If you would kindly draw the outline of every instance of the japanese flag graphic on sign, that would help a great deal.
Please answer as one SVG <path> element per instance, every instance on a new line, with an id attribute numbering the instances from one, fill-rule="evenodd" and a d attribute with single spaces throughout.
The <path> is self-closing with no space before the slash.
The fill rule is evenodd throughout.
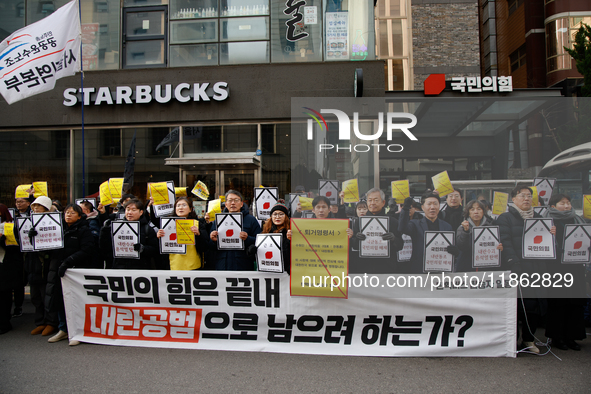
<path id="1" fill-rule="evenodd" d="M 522 258 L 527 259 L 553 259 L 556 257 L 555 241 L 555 236 L 549 231 L 553 225 L 553 219 L 525 219 L 523 237 L 522 254 Z"/>
<path id="2" fill-rule="evenodd" d="M 261 220 L 265 220 L 270 218 L 270 212 L 272 207 L 277 203 L 278 199 L 278 188 L 255 188 L 255 197 L 256 217 Z"/>
<path id="3" fill-rule="evenodd" d="M 73 75 L 80 70 L 80 62 L 81 32 L 78 2 L 73 0 L 42 20 L 27 26 L 13 33 L 0 43 L 0 92 L 9 105 L 31 96 L 54 89 L 57 79 Z M 8 13 L 7 9 L 2 13 Z"/>
<path id="4" fill-rule="evenodd" d="M 257 255 L 256 255 L 258 271 L 265 272 L 275 272 L 279 273 L 283 272 L 283 261 L 281 247 L 282 249 L 282 239 L 283 235 L 279 233 L 274 233 L 272 234 L 257 234 L 255 244 L 257 247 Z"/>
<path id="5" fill-rule="evenodd" d="M 237 249 L 244 250 L 244 242 L 239 236 L 242 229 L 242 215 L 238 213 L 220 213 L 216 215 L 216 229 L 218 232 L 217 243 L 218 249 Z"/>

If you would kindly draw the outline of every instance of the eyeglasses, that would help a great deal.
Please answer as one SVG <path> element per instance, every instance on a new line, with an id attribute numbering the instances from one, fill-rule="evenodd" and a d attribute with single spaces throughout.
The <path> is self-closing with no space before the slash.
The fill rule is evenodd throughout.
<path id="1" fill-rule="evenodd" d="M 238 203 L 242 200 L 238 199 L 227 199 L 226 202 L 229 203 Z"/>
<path id="2" fill-rule="evenodd" d="M 270 216 L 277 217 L 281 217 L 285 216 L 285 213 L 281 212 L 275 212 Z"/>
<path id="3" fill-rule="evenodd" d="M 531 199 L 534 197 L 530 194 L 526 194 L 520 193 L 522 194 L 517 194 L 516 197 L 518 197 L 522 199 Z"/>

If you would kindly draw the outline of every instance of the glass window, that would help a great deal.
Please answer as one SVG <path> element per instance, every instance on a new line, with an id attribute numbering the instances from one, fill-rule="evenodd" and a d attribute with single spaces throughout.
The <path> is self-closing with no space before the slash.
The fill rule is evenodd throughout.
<path id="1" fill-rule="evenodd" d="M 65 159 L 69 157 L 69 138 L 70 130 L 56 130 L 51 132 L 51 136 L 53 156 L 54 159 Z"/>
<path id="2" fill-rule="evenodd" d="M 269 63 L 269 43 L 265 41 L 260 41 L 258 42 L 228 43 L 220 43 L 220 64 L 223 65 L 260 63 Z"/>
<path id="3" fill-rule="evenodd" d="M 174 150 L 178 142 L 178 138 L 175 140 L 167 142 L 165 140 L 168 135 L 176 129 L 177 134 L 178 132 L 178 127 L 173 129 L 166 127 L 164 128 L 151 128 L 147 129 L 150 137 L 151 143 L 150 149 L 146 151 L 146 156 L 164 156 L 168 157 L 171 151 Z"/>
<path id="4" fill-rule="evenodd" d="M 268 26 L 269 22 L 269 18 L 265 17 L 259 17 L 255 18 L 236 18 L 220 19 L 220 41 L 236 41 L 259 40 L 268 40 L 269 36 L 269 30 Z"/>
<path id="5" fill-rule="evenodd" d="M 202 18 L 218 17 L 218 0 L 171 0 L 170 5 L 170 19 Z"/>
<path id="6" fill-rule="evenodd" d="M 275 153 L 275 148 L 276 144 L 275 142 L 276 138 L 275 133 L 275 125 L 261 125 L 261 141 L 262 149 L 263 153 Z"/>
<path id="7" fill-rule="evenodd" d="M 0 41 L 2 41 L 15 31 L 25 26 L 25 4 L 23 0 L 0 0 Z"/>
<path id="8" fill-rule="evenodd" d="M 156 5 L 163 5 L 168 4 L 168 0 L 123 0 L 123 6 L 126 7 L 151 6 Z"/>
<path id="9" fill-rule="evenodd" d="M 119 65 L 120 27 L 120 3 L 116 0 L 95 0 L 94 4 L 94 8 L 90 9 L 83 8 L 81 22 L 83 55 L 82 58 L 82 66 L 84 71 L 93 70 L 118 69 Z"/>
<path id="10" fill-rule="evenodd" d="M 375 25 L 373 11 L 373 7 L 370 6 L 371 2 L 341 2 L 331 2 L 325 3 L 326 8 L 325 17 L 325 61 L 338 60 L 371 60 L 375 59 L 375 42 L 374 37 Z"/>
<path id="11" fill-rule="evenodd" d="M 399 56 L 403 56 L 403 45 L 402 20 L 379 20 L 378 38 L 379 46 L 379 54 L 380 58 Z"/>
<path id="12" fill-rule="evenodd" d="M 221 16 L 232 16 L 255 15 L 269 15 L 269 9 L 268 0 L 221 0 Z"/>
<path id="13" fill-rule="evenodd" d="M 405 10 L 404 6 L 407 0 L 382 0 L 377 3 L 376 11 L 377 17 L 387 17 L 389 16 L 394 17 L 405 16 Z M 330 0 L 328 1 L 334 1 Z"/>
<path id="14" fill-rule="evenodd" d="M 150 40 L 148 41 L 130 41 L 127 43 L 126 54 L 126 66 L 151 65 L 164 65 L 164 40 Z"/>
<path id="15" fill-rule="evenodd" d="M 121 133 L 119 129 L 113 130 L 102 130 L 100 134 L 101 138 L 100 142 L 100 146 L 101 156 L 121 156 Z"/>
<path id="16" fill-rule="evenodd" d="M 218 64 L 218 44 L 203 44 L 201 45 L 175 45 L 170 47 L 170 66 L 173 67 L 196 66 L 213 66 Z"/>
<path id="17" fill-rule="evenodd" d="M 26 23 L 29 25 L 42 19 L 51 14 L 55 11 L 69 2 L 69 0 L 33 0 L 29 1 L 26 1 L 27 13 Z"/>
<path id="18" fill-rule="evenodd" d="M 221 152 L 221 146 L 222 126 L 194 126 L 192 127 L 184 127 L 184 140 L 183 138 L 184 153 L 202 153 Z"/>
<path id="19" fill-rule="evenodd" d="M 171 22 L 171 44 L 192 43 L 197 43 L 217 41 L 218 35 L 217 19 L 212 20 L 194 21 L 183 21 Z"/>
<path id="20" fill-rule="evenodd" d="M 125 31 L 127 38 L 137 38 L 138 36 L 159 35 L 164 34 L 164 29 L 165 25 L 164 20 L 164 12 L 160 11 L 150 11 L 148 12 L 131 12 L 127 14 L 126 27 Z"/>
<path id="21" fill-rule="evenodd" d="M 124 62 L 123 64 L 124 68 L 133 67 L 157 67 L 166 66 L 168 49 L 167 44 L 168 29 L 165 17 L 166 13 L 166 7 L 160 6 L 161 7 L 130 8 L 124 9 L 124 24 L 123 49 L 125 53 L 123 58 Z"/>
<path id="22" fill-rule="evenodd" d="M 322 28 L 323 24 L 321 0 L 307 0 L 304 6 L 291 9 L 287 8 L 285 0 L 274 0 L 272 4 L 271 46 L 272 50 L 272 62 L 276 63 L 287 62 L 315 62 L 322 61 Z"/>
<path id="23" fill-rule="evenodd" d="M 255 152 L 257 148 L 257 125 L 231 125 L 223 127 L 223 152 L 248 152 L 250 151 Z"/>

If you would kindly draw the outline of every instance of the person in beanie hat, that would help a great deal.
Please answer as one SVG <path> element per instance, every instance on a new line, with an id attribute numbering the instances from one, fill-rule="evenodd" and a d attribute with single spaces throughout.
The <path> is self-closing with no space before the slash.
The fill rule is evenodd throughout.
<path id="1" fill-rule="evenodd" d="M 32 204 L 31 205 L 31 206 L 34 210 L 36 204 L 40 205 L 46 208 L 45 212 L 46 211 L 49 211 L 51 208 L 53 203 L 52 202 L 50 198 L 46 196 L 41 196 L 37 198 L 36 198 Z"/>
<path id="2" fill-rule="evenodd" d="M 264 222 L 262 233 L 279 233 L 283 234 L 281 248 L 283 257 L 284 271 L 289 274 L 290 270 L 290 246 L 291 234 L 290 225 L 289 210 L 286 205 L 278 201 L 272 208 L 270 212 L 270 218 Z M 257 249 L 256 245 L 251 245 L 248 249 L 248 254 L 255 256 Z"/>

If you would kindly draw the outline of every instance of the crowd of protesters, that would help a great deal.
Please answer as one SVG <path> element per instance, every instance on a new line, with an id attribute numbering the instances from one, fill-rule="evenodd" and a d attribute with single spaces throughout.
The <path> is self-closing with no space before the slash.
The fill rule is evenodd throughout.
<path id="1" fill-rule="evenodd" d="M 290 208 L 282 198 L 271 208 L 269 218 L 262 223 L 254 217 L 240 192 L 232 189 L 225 194 L 222 212 L 242 215 L 242 230 L 239 235 L 244 244 L 243 250 L 219 249 L 216 223 L 197 216 L 191 198 L 177 197 L 171 217 L 196 220 L 190 230 L 195 237 L 195 245 L 187 245 L 185 254 L 161 254 L 158 242 L 165 234 L 155 213 L 152 198 L 145 202 L 130 194 L 123 194 L 115 209 L 85 201 L 62 208 L 59 202 L 43 196 L 16 199 L 15 217 L 47 212 L 62 212 L 64 225 L 64 248 L 39 252 L 21 252 L 18 245 L 7 245 L 5 236 L 0 237 L 0 247 L 3 251 L 0 261 L 0 334 L 12 330 L 10 319 L 21 316 L 26 284 L 29 284 L 31 301 L 35 309 L 35 327 L 30 334 L 49 336 L 48 343 L 69 339 L 60 279 L 71 268 L 252 271 L 257 269 L 255 240 L 258 233 L 280 233 L 282 237 L 283 271 L 290 274 L 290 216 L 298 218 L 303 216 L 301 204 Z M 350 223 L 346 233 L 349 239 L 349 273 L 358 273 L 424 273 L 423 260 L 426 231 L 454 231 L 457 241 L 446 248 L 446 252 L 454 256 L 453 273 L 474 271 L 472 259 L 472 234 L 475 227 L 498 226 L 500 235 L 501 265 L 487 270 L 535 273 L 544 265 L 562 273 L 571 272 L 581 278 L 585 278 L 585 266 L 581 264 L 562 265 L 562 242 L 565 225 L 589 222 L 576 214 L 567 195 L 553 194 L 544 217 L 553 219 L 552 233 L 556 235 L 556 258 L 552 260 L 534 260 L 522 258 L 524 219 L 543 218 L 532 207 L 533 190 L 529 187 L 520 185 L 511 191 L 511 203 L 506 212 L 493 219 L 490 212 L 491 204 L 483 199 L 475 199 L 462 206 L 463 198 L 460 190 L 455 190 L 442 199 L 436 190 L 426 190 L 418 202 L 409 197 L 403 201 L 387 200 L 384 191 L 377 188 L 369 189 L 357 204 L 347 206 L 343 202 L 344 193 L 340 192 L 338 204 L 331 204 L 329 197 L 312 195 L 312 219 L 348 219 Z M 517 318 L 521 324 L 520 348 L 538 354 L 534 332 L 545 321 L 546 335 L 557 349 L 581 350 L 577 341 L 585 338 L 584 311 L 586 300 L 568 294 L 562 298 L 519 297 Z M 385 217 L 388 222 L 388 230 L 380 236 L 390 250 L 389 259 L 362 258 L 359 252 L 361 242 L 367 238 L 360 228 L 359 218 L 364 216 Z M 139 259 L 114 257 L 111 224 L 115 220 L 139 222 L 139 238 L 133 248 L 139 255 Z M 398 260 L 397 254 L 404 246 L 403 234 L 411 238 L 412 254 L 409 261 Z M 5 205 L 0 204 L 1 222 L 9 223 L 15 220 Z M 31 239 L 38 235 L 33 228 L 27 235 Z M 70 340 L 70 345 L 78 345 L 78 341 Z M 305 192 L 299 186 L 297 192 Z M 443 201 L 446 207 L 441 211 Z"/>

